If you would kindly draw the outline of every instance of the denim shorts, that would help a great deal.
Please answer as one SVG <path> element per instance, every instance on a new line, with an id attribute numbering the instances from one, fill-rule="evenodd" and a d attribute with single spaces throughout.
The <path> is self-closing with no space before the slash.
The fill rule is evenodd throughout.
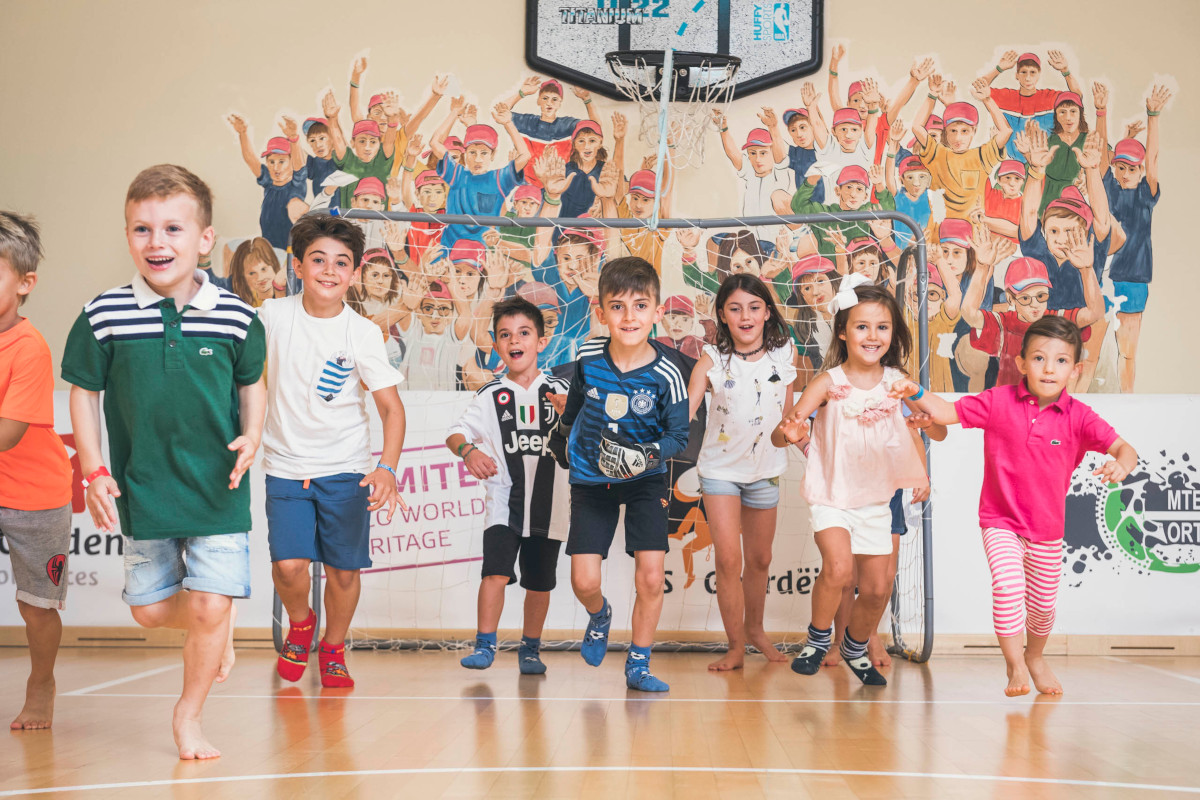
<path id="1" fill-rule="evenodd" d="M 265 481 L 269 548 L 272 562 L 295 559 L 317 561 L 336 569 L 349 571 L 370 568 L 370 514 L 368 510 L 371 486 L 359 486 L 364 476 L 360 473 L 342 473 L 309 480 L 307 489 L 302 481 L 267 475 Z"/>
<path id="2" fill-rule="evenodd" d="M 251 595 L 248 533 L 232 533 L 186 538 L 139 540 L 124 537 L 124 559 L 125 587 L 122 597 L 129 606 L 144 606 L 163 601 L 183 589 L 207 592 L 235 598 L 245 598 Z"/>
<path id="3" fill-rule="evenodd" d="M 737 482 L 705 477 L 701 474 L 700 478 L 702 494 L 708 495 L 740 496 L 742 505 L 752 508 L 765 510 L 775 508 L 779 501 L 779 478 L 762 479 L 751 482 Z"/>

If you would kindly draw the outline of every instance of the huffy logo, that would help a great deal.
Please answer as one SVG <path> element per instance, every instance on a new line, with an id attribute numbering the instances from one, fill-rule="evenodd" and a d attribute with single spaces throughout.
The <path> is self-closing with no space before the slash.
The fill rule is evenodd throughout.
<path id="1" fill-rule="evenodd" d="M 752 29 L 754 41 L 768 41 L 785 42 L 791 40 L 790 21 L 790 3 L 781 1 L 768 5 L 755 3 L 753 13 L 753 24 Z M 768 19 L 770 28 L 768 32 Z"/>
<path id="2" fill-rule="evenodd" d="M 1200 573 L 1200 475 L 1188 452 L 1173 457 L 1163 451 L 1141 459 L 1137 469 L 1120 485 L 1102 483 L 1090 474 L 1107 458 L 1091 453 L 1076 471 L 1067 498 L 1067 521 L 1065 535 L 1068 562 L 1072 571 L 1081 575 L 1100 562 L 1134 567 L 1138 572 L 1161 573 Z"/>

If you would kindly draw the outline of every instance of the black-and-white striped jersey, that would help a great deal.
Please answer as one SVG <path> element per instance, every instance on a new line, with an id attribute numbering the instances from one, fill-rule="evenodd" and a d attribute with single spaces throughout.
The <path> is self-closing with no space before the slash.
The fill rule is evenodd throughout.
<path id="1" fill-rule="evenodd" d="M 555 504 L 555 483 L 567 481 L 566 472 L 558 468 L 547 448 L 548 433 L 558 419 L 547 394 L 567 394 L 569 383 L 565 380 L 540 372 L 527 389 L 504 377 L 494 380 L 480 388 L 470 402 L 462 417 L 449 429 L 447 436 L 459 432 L 489 455 L 497 464 L 497 473 L 486 481 L 486 527 L 505 525 L 525 536 L 539 536 L 565 541 L 569 509 L 565 503 Z"/>

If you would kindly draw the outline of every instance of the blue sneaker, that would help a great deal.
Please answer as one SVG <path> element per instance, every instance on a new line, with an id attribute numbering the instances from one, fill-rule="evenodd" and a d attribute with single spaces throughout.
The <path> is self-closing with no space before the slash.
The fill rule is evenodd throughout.
<path id="1" fill-rule="evenodd" d="M 649 648 L 642 648 L 631 646 L 625 666 L 625 671 L 628 688 L 646 692 L 665 692 L 669 690 L 669 685 L 665 682 L 652 675 L 649 671 Z"/>
<path id="2" fill-rule="evenodd" d="M 598 666 L 604 658 L 607 651 L 608 638 L 612 619 L 612 609 L 606 599 L 602 610 L 590 617 L 581 646 L 581 654 L 586 663 L 592 666 Z"/>
<path id="3" fill-rule="evenodd" d="M 528 637 L 523 637 L 518 652 L 518 663 L 521 674 L 540 675 L 546 672 L 546 665 L 541 661 L 539 653 L 540 645 L 540 639 L 532 639 Z"/>
<path id="4" fill-rule="evenodd" d="M 461 665 L 466 668 L 480 670 L 489 668 L 494 660 L 497 646 L 496 639 L 496 634 L 492 633 L 490 637 L 482 635 L 477 636 L 473 652 L 460 660 Z"/>

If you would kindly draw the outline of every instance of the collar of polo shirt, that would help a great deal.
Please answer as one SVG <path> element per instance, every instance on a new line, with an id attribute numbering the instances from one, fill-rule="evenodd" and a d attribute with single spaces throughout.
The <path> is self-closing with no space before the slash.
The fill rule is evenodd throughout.
<path id="1" fill-rule="evenodd" d="M 209 281 L 209 276 L 205 271 L 197 269 L 195 273 L 196 280 L 200 282 L 200 287 L 194 296 L 187 305 L 192 308 L 203 310 L 211 310 L 216 307 L 219 295 L 217 287 Z M 138 306 L 143 309 L 161 302 L 166 298 L 154 291 L 141 274 L 136 273 L 132 282 L 133 293 Z"/>
<path id="2" fill-rule="evenodd" d="M 1017 398 L 1023 401 L 1029 399 L 1038 400 L 1037 396 L 1030 391 L 1027 384 L 1027 378 L 1023 378 L 1017 386 Z M 1061 411 L 1066 412 L 1068 403 L 1070 399 L 1068 392 L 1065 388 L 1053 403 L 1047 405 L 1046 408 L 1055 407 Z"/>

